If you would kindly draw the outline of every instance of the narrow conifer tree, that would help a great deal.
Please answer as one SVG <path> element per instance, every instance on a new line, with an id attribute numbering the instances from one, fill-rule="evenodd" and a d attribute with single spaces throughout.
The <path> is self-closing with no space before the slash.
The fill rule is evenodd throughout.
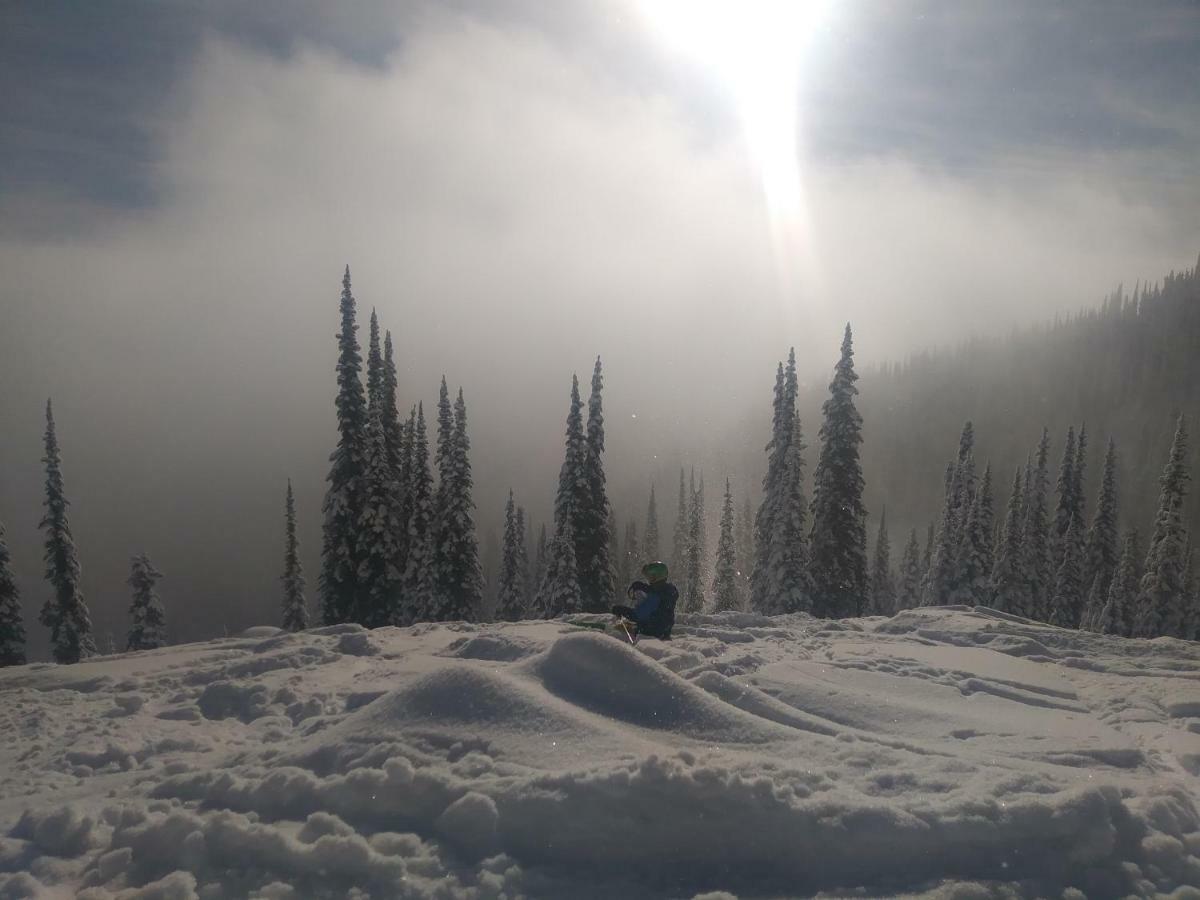
<path id="1" fill-rule="evenodd" d="M 905 548 L 900 565 L 900 577 L 897 590 L 895 608 L 897 612 L 916 607 L 920 601 L 921 582 L 923 575 L 920 544 L 915 527 L 911 532 L 910 539 Z"/>
<path id="2" fill-rule="evenodd" d="M 881 513 L 874 554 L 874 558 L 871 573 L 869 614 L 881 616 L 892 616 L 896 610 L 895 584 L 890 567 L 890 550 L 886 522 L 886 506 Z"/>
<path id="3" fill-rule="evenodd" d="M 1017 468 L 1014 473 L 1013 484 L 1004 521 L 999 551 L 991 574 L 988 605 L 1000 611 L 1018 615 L 1028 615 L 1027 582 L 1023 576 L 1021 539 L 1022 533 L 1022 514 L 1021 501 L 1023 494 L 1023 481 L 1021 469 Z"/>
<path id="4" fill-rule="evenodd" d="M 4 526 L 0 522 L 0 667 L 26 664 L 26 635 L 24 627 L 19 592 L 11 565 L 10 553 L 7 545 Z"/>
<path id="5" fill-rule="evenodd" d="M 495 618 L 499 621 L 517 621 L 525 617 L 525 589 L 521 561 L 521 551 L 524 538 L 523 525 L 519 522 L 513 492 L 510 488 L 505 510 L 502 555 L 498 583 L 497 604 Z"/>
<path id="6" fill-rule="evenodd" d="M 1062 560 L 1056 573 L 1055 586 L 1051 600 L 1048 620 L 1050 624 L 1065 628 L 1077 628 L 1082 615 L 1083 595 L 1082 573 L 1080 567 L 1082 552 L 1075 520 L 1072 518 L 1062 541 Z"/>
<path id="7" fill-rule="evenodd" d="M 483 591 L 484 587 L 473 515 L 474 505 L 472 495 L 473 480 L 469 458 L 470 443 L 467 434 L 465 400 L 460 387 L 451 417 L 449 435 L 444 448 L 439 446 L 440 467 L 439 472 L 438 501 L 434 526 L 434 606 L 431 617 L 436 621 L 477 621 L 482 613 Z M 439 431 L 441 427 L 442 413 L 439 408 Z M 443 378 L 443 397 L 445 393 L 445 383 Z"/>
<path id="8" fill-rule="evenodd" d="M 1047 621 L 1049 597 L 1052 586 L 1050 576 L 1049 531 L 1047 517 L 1049 432 L 1044 429 L 1038 448 L 1035 467 L 1027 471 L 1027 501 L 1023 504 L 1024 524 L 1021 538 L 1022 558 L 1022 576 L 1025 581 L 1024 599 L 1027 605 L 1024 615 L 1040 621 Z"/>
<path id="9" fill-rule="evenodd" d="M 684 586 L 680 607 L 682 612 L 702 612 L 706 605 L 705 586 L 706 552 L 703 478 L 701 477 L 700 487 L 691 489 L 691 498 L 688 521 L 688 538 Z"/>
<path id="10" fill-rule="evenodd" d="M 771 614 L 781 613 L 812 612 L 811 585 L 809 574 L 809 549 L 807 527 L 808 506 L 803 487 L 803 452 L 805 448 L 798 415 L 792 415 L 792 435 L 788 443 L 783 465 L 784 479 L 781 496 L 777 508 L 769 562 L 767 595 L 770 605 L 762 610 Z"/>
<path id="11" fill-rule="evenodd" d="M 367 404 L 360 378 L 362 363 L 356 332 L 356 305 L 351 289 L 350 273 L 347 265 L 344 276 L 341 302 L 341 328 L 338 335 L 339 356 L 337 366 L 338 395 L 336 401 L 339 441 L 330 459 L 331 467 L 327 480 L 329 484 L 323 506 L 322 568 L 319 580 L 323 621 L 328 625 L 347 621 L 354 610 L 361 607 L 361 589 L 357 579 L 359 568 L 357 530 L 362 507 L 367 434 Z"/>
<path id="12" fill-rule="evenodd" d="M 418 404 L 412 447 L 411 472 L 411 497 L 407 532 L 409 549 L 403 583 L 404 587 L 402 608 L 395 624 L 406 625 L 430 619 L 434 585 L 434 570 L 433 527 L 434 517 L 433 480 L 430 468 L 427 428 L 422 404 Z"/>
<path id="13" fill-rule="evenodd" d="M 54 596 L 46 601 L 40 613 L 40 622 L 50 629 L 53 659 L 60 664 L 74 663 L 96 654 L 90 615 L 80 587 L 80 566 L 67 515 L 68 504 L 61 468 L 61 460 L 51 405 L 48 399 L 46 410 L 45 452 L 46 484 L 45 514 L 39 525 L 45 530 L 45 551 L 46 577 L 54 589 Z"/>
<path id="14" fill-rule="evenodd" d="M 1086 484 L 1086 456 L 1088 437 L 1085 423 L 1082 423 L 1077 435 L 1076 456 L 1072 469 L 1072 517 L 1077 521 L 1081 541 L 1085 540 Z"/>
<path id="15" fill-rule="evenodd" d="M 401 420 L 397 402 L 398 380 L 391 331 L 384 333 L 383 368 L 381 391 L 381 414 L 388 465 L 393 474 L 397 507 L 398 530 L 395 539 L 397 543 L 399 568 L 403 573 L 407 560 L 407 526 L 409 515 L 410 487 L 411 431 L 409 427 L 412 417 L 406 422 Z"/>
<path id="16" fill-rule="evenodd" d="M 867 577 L 865 522 L 866 513 L 862 500 L 864 483 L 860 459 L 862 419 L 855 406 L 857 376 L 853 366 L 852 331 L 847 323 L 835 375 L 830 385 L 830 396 L 823 406 L 823 422 L 820 432 L 822 446 L 814 476 L 813 518 L 810 567 L 815 613 L 826 617 L 861 616 L 866 599 Z"/>
<path id="17" fill-rule="evenodd" d="M 529 551 L 531 531 L 524 506 L 518 506 L 516 512 L 516 525 L 517 531 L 520 536 L 517 553 L 517 566 L 518 578 L 522 588 L 522 618 L 529 618 L 532 610 L 532 598 L 534 590 L 530 584 L 532 576 Z"/>
<path id="18" fill-rule="evenodd" d="M 927 577 L 932 565 L 932 558 L 935 542 L 935 526 L 932 521 L 928 523 L 926 537 L 922 559 L 923 578 Z"/>
<path id="19" fill-rule="evenodd" d="M 719 612 L 738 609 L 740 604 L 738 579 L 736 565 L 736 552 L 734 536 L 734 511 L 732 494 L 729 479 L 726 479 L 726 486 L 720 522 L 720 529 L 716 555 L 715 574 L 712 589 L 714 610 Z"/>
<path id="20" fill-rule="evenodd" d="M 144 553 L 132 558 L 131 573 L 128 583 L 133 590 L 133 598 L 129 611 L 131 626 L 127 640 L 126 651 L 136 651 L 157 649 L 166 645 L 165 611 L 155 585 L 162 575 L 151 563 L 148 556 Z"/>
<path id="21" fill-rule="evenodd" d="M 539 600 L 541 586 L 544 580 L 548 562 L 549 547 L 546 524 L 542 522 L 539 532 L 534 559 L 533 580 L 535 585 L 531 610 L 536 611 L 540 614 L 544 614 L 544 609 Z"/>
<path id="22" fill-rule="evenodd" d="M 305 588 L 305 580 L 299 553 L 295 504 L 291 480 L 288 478 L 285 506 L 285 554 L 284 569 L 281 579 L 283 586 L 282 609 L 282 627 L 289 632 L 303 631 L 309 627 L 309 616 L 304 594 Z"/>
<path id="23" fill-rule="evenodd" d="M 399 540 L 402 529 L 398 488 L 388 457 L 385 431 L 381 417 L 382 403 L 373 403 L 369 410 L 366 463 L 363 479 L 363 497 L 358 526 L 360 604 L 350 612 L 348 619 L 370 628 L 391 624 L 399 619 L 400 613 L 404 572 Z"/>
<path id="24" fill-rule="evenodd" d="M 615 538 L 610 527 L 610 510 L 603 461 L 605 438 L 602 398 L 603 382 L 601 360 L 597 357 L 594 367 L 589 398 L 583 464 L 583 493 L 573 522 L 581 593 L 586 612 L 605 612 L 611 607 L 615 593 L 614 560 L 610 554 L 611 543 Z"/>
<path id="25" fill-rule="evenodd" d="M 1063 559 L 1065 535 L 1071 523 L 1076 505 L 1074 497 L 1075 480 L 1074 471 L 1076 460 L 1076 440 L 1074 427 L 1069 425 L 1059 467 L 1058 481 L 1056 485 L 1057 503 L 1053 519 L 1050 526 L 1050 570 L 1057 573 Z"/>
<path id="26" fill-rule="evenodd" d="M 1096 631 L 1109 635 L 1132 636 L 1134 621 L 1134 609 L 1140 578 L 1140 562 L 1142 556 L 1137 529 L 1130 529 L 1126 532 L 1122 545 L 1122 552 L 1112 579 L 1107 600 L 1094 624 Z"/>
<path id="27" fill-rule="evenodd" d="M 544 617 L 548 619 L 583 611 L 583 603 L 579 588 L 573 538 L 570 519 L 563 519 L 547 551 L 546 567 L 539 595 L 539 601 Z"/>
<path id="28" fill-rule="evenodd" d="M 669 566 L 669 570 L 684 574 L 686 569 L 688 558 L 689 532 L 688 495 L 685 490 L 684 470 L 681 466 L 680 473 L 677 513 L 674 526 L 673 537 L 673 551 Z M 685 589 L 680 595 L 687 594 Z M 686 584 L 680 586 L 686 588 Z"/>
<path id="29" fill-rule="evenodd" d="M 755 549 L 753 515 L 750 498 L 746 496 L 735 524 L 735 541 L 739 588 L 743 605 L 749 598 L 751 571 L 756 555 Z"/>
<path id="30" fill-rule="evenodd" d="M 641 558 L 635 568 L 640 573 L 641 564 L 659 560 L 660 556 L 660 543 L 657 511 L 656 504 L 655 489 L 652 482 L 647 508 L 645 529 L 641 545 Z"/>
<path id="31" fill-rule="evenodd" d="M 1180 415 L 1168 460 L 1160 480 L 1161 487 L 1159 507 L 1135 606 L 1133 635 L 1139 637 L 1182 636 L 1186 604 L 1184 567 L 1187 541 L 1181 514 L 1189 474 L 1186 466 L 1187 436 L 1185 418 Z"/>
<path id="32" fill-rule="evenodd" d="M 993 526 L 994 516 L 991 486 L 991 468 L 989 463 L 985 468 L 984 475 L 976 491 L 964 524 L 961 543 L 956 553 L 952 597 L 954 602 L 969 605 L 987 605 L 991 598 L 990 582 L 994 567 L 993 552 Z"/>
<path id="33" fill-rule="evenodd" d="M 1082 627 L 1098 631 L 1098 621 L 1106 603 L 1112 579 L 1118 564 L 1118 556 L 1116 476 L 1116 454 L 1114 441 L 1110 438 L 1105 458 L 1096 508 L 1086 539 L 1083 567 L 1085 578 L 1091 579 L 1086 601 L 1086 610 Z"/>

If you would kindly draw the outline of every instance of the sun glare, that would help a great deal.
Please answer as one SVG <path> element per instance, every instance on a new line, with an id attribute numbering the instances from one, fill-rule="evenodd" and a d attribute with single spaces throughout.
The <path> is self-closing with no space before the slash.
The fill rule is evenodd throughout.
<path id="1" fill-rule="evenodd" d="M 804 58 L 813 37 L 826 18 L 833 0 L 639 0 L 645 16 L 667 46 L 714 70 L 731 95 L 741 120 L 748 153 L 761 178 L 777 260 L 787 293 L 797 288 L 796 266 L 809 252 L 803 186 L 800 169 L 798 90 Z"/>

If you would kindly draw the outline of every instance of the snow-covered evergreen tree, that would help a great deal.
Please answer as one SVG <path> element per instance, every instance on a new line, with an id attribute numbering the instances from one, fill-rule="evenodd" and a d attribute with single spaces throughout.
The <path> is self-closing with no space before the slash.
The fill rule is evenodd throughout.
<path id="1" fill-rule="evenodd" d="M 526 593 L 522 569 L 522 553 L 524 538 L 524 528 L 518 517 L 513 492 L 510 488 L 505 510 L 502 555 L 498 583 L 497 603 L 495 617 L 499 621 L 517 621 L 525 617 L 525 601 Z"/>
<path id="2" fill-rule="evenodd" d="M 1055 586 L 1051 599 L 1048 620 L 1050 624 L 1065 628 L 1077 628 L 1082 616 L 1084 586 L 1081 569 L 1082 547 L 1075 519 L 1071 518 L 1067 531 L 1062 540 L 1062 560 L 1056 573 Z"/>
<path id="3" fill-rule="evenodd" d="M 531 532 L 524 506 L 517 505 L 516 514 L 516 529 L 520 536 L 517 551 L 517 576 L 522 587 L 522 618 L 529 618 L 533 608 L 532 599 L 536 588 L 530 585 L 532 574 L 530 564 L 529 548 Z"/>
<path id="4" fill-rule="evenodd" d="M 952 602 L 952 593 L 955 561 L 959 535 L 958 515 L 956 507 L 957 481 L 953 476 L 947 483 L 941 523 L 937 533 L 929 568 L 924 582 L 921 605 L 925 607 L 943 605 Z"/>
<path id="5" fill-rule="evenodd" d="M 755 555 L 750 571 L 750 605 L 754 609 L 771 615 L 790 610 L 798 597 L 784 598 L 788 590 L 801 592 L 806 599 L 808 551 L 807 544 L 794 548 L 796 522 L 807 517 L 807 505 L 797 476 L 803 465 L 802 444 L 791 454 L 791 442 L 798 433 L 798 416 L 796 408 L 797 384 L 794 348 L 789 353 L 787 368 L 781 362 L 777 368 L 773 402 L 772 435 L 766 447 L 767 465 L 760 505 L 754 519 Z M 789 584 L 789 580 L 798 562 L 804 566 L 804 583 Z M 790 509 L 791 502 L 801 502 L 801 509 Z"/>
<path id="6" fill-rule="evenodd" d="M 4 525 L 0 521 L 0 667 L 26 664 L 26 635 L 24 627 L 19 591 L 11 565 L 11 557 L 6 541 Z"/>
<path id="7" fill-rule="evenodd" d="M 61 467 L 61 459 L 50 400 L 46 406 L 45 456 L 42 460 L 46 468 L 45 499 L 45 514 L 39 525 L 45 532 L 45 551 L 46 577 L 54 589 L 54 594 L 43 606 L 38 620 L 50 629 L 53 659 L 60 664 L 74 663 L 97 653 L 90 616 L 80 585 L 81 571 L 67 515 L 68 504 Z"/>
<path id="8" fill-rule="evenodd" d="M 339 441 L 330 459 L 331 467 L 327 480 L 329 484 L 323 506 L 322 568 L 319 581 L 323 619 L 326 625 L 344 622 L 362 605 L 358 580 L 359 562 L 357 531 L 362 509 L 367 435 L 367 403 L 360 377 L 362 362 L 356 332 L 356 305 L 351 289 L 349 266 L 345 270 L 340 306 L 341 326 L 338 336 L 339 353 L 337 367 L 338 394 L 336 401 Z"/>
<path id="9" fill-rule="evenodd" d="M 546 524 L 542 523 L 539 532 L 534 558 L 534 564 L 532 578 L 534 585 L 531 607 L 531 611 L 535 611 L 541 614 L 545 611 L 539 599 L 541 587 L 544 580 L 548 562 L 549 545 Z"/>
<path id="10" fill-rule="evenodd" d="M 923 571 L 920 545 L 915 527 L 911 532 L 910 539 L 905 548 L 900 565 L 900 574 L 897 590 L 895 606 L 896 612 L 915 607 L 919 604 Z"/>
<path id="11" fill-rule="evenodd" d="M 991 482 L 990 462 L 985 468 L 983 477 L 977 488 L 963 527 L 962 539 L 955 556 L 952 597 L 954 602 L 969 605 L 987 605 L 991 600 L 991 579 L 994 568 L 993 552 L 994 544 L 994 515 Z"/>
<path id="12" fill-rule="evenodd" d="M 700 487 L 691 489 L 691 498 L 688 521 L 688 542 L 686 556 L 684 587 L 680 600 L 680 611 L 685 612 L 700 612 L 705 608 L 706 602 L 705 593 L 706 553 L 704 498 L 703 480 L 701 476 Z"/>
<path id="13" fill-rule="evenodd" d="M 584 492 L 573 523 L 580 587 L 585 610 L 591 612 L 607 612 L 612 605 L 616 591 L 615 585 L 614 560 L 610 554 L 610 543 L 615 536 L 610 533 L 610 507 L 603 464 L 605 441 L 602 395 L 603 382 L 601 360 L 597 357 L 594 367 L 589 398 L 583 464 Z"/>
<path id="14" fill-rule="evenodd" d="M 547 551 L 545 572 L 539 593 L 539 604 L 546 619 L 584 611 L 578 580 L 573 538 L 571 534 L 571 520 L 565 517 L 561 522 Z"/>
<path id="15" fill-rule="evenodd" d="M 712 589 L 714 611 L 734 610 L 740 608 L 740 602 L 734 534 L 734 511 L 732 494 L 729 479 L 726 479 L 726 488 L 723 503 L 716 557 L 715 574 Z"/>
<path id="16" fill-rule="evenodd" d="M 685 572 L 687 566 L 689 539 L 689 519 L 688 512 L 689 508 L 688 495 L 685 491 L 684 467 L 680 467 L 680 474 L 677 513 L 674 525 L 672 558 L 669 563 L 669 570 L 681 574 Z M 686 585 L 679 583 L 681 598 L 686 592 Z"/>
<path id="17" fill-rule="evenodd" d="M 1073 518 L 1075 507 L 1074 490 L 1075 486 L 1074 469 L 1076 458 L 1076 441 L 1074 427 L 1069 425 L 1061 459 L 1056 487 L 1057 502 L 1049 533 L 1050 539 L 1050 570 L 1057 573 L 1063 558 L 1065 536 Z"/>
<path id="18" fill-rule="evenodd" d="M 991 573 L 988 605 L 1000 611 L 1020 615 L 1028 615 L 1027 582 L 1024 575 L 1021 541 L 1023 524 L 1022 498 L 1024 494 L 1022 472 L 1018 467 L 1014 473 L 1013 483 L 1004 521 L 999 550 Z"/>
<path id="19" fill-rule="evenodd" d="M 1077 521 L 1082 546 L 1086 545 L 1085 525 L 1086 499 L 1085 493 L 1086 481 L 1086 456 L 1088 437 L 1085 423 L 1080 426 L 1077 436 L 1076 451 L 1076 456 L 1072 469 L 1072 517 Z"/>
<path id="20" fill-rule="evenodd" d="M 144 553 L 132 558 L 131 572 L 128 583 L 133 592 L 133 598 L 129 611 L 131 625 L 127 640 L 126 651 L 134 651 L 157 649 L 167 644 L 164 608 L 156 589 L 156 583 L 163 576 L 152 564 L 148 556 Z"/>
<path id="21" fill-rule="evenodd" d="M 929 522 L 927 526 L 926 539 L 922 559 L 923 580 L 927 575 L 931 569 L 932 559 L 935 543 L 935 526 L 933 522 Z"/>
<path id="22" fill-rule="evenodd" d="M 473 480 L 469 458 L 470 444 L 466 427 L 466 411 L 463 390 L 459 388 L 451 420 L 450 435 L 444 447 L 439 446 L 439 480 L 434 527 L 434 578 L 432 619 L 436 621 L 476 621 L 481 617 L 484 586 L 473 514 L 474 504 L 472 497 Z M 441 428 L 442 413 L 439 407 L 439 432 Z M 443 397 L 445 393 L 445 382 L 443 378 Z"/>
<path id="23" fill-rule="evenodd" d="M 1139 637 L 1182 636 L 1187 602 L 1184 567 L 1187 541 L 1181 515 L 1189 475 L 1186 463 L 1187 437 L 1185 417 L 1180 415 L 1168 461 L 1160 480 L 1161 486 L 1159 508 L 1135 605 L 1133 635 Z"/>
<path id="24" fill-rule="evenodd" d="M 866 513 L 862 500 L 864 483 L 860 458 L 862 419 L 855 406 L 857 376 L 853 366 L 852 331 L 847 323 L 835 375 L 830 385 L 830 396 L 823 406 L 823 422 L 820 432 L 822 446 L 814 476 L 813 517 L 810 566 L 814 612 L 821 616 L 834 617 L 861 615 L 866 600 L 867 578 L 865 519 Z"/>
<path id="25" fill-rule="evenodd" d="M 1122 552 L 1112 579 L 1107 600 L 1095 622 L 1095 630 L 1101 633 L 1131 637 L 1133 630 L 1135 605 L 1141 574 L 1140 568 L 1142 555 L 1138 532 L 1133 528 L 1126 532 L 1122 545 Z"/>
<path id="26" fill-rule="evenodd" d="M 886 522 L 886 506 L 881 512 L 874 553 L 874 558 L 871 571 L 870 590 L 870 602 L 868 611 L 871 615 L 890 616 L 896 612 L 896 591 L 890 564 L 890 550 Z"/>
<path id="27" fill-rule="evenodd" d="M 1109 437 L 1109 446 L 1104 455 L 1104 471 L 1100 478 L 1100 491 L 1096 501 L 1096 514 L 1092 518 L 1092 527 L 1087 529 L 1084 571 L 1096 581 L 1096 594 L 1102 607 L 1109 593 L 1109 587 L 1117 567 L 1117 494 L 1116 477 L 1117 455 L 1116 446 Z"/>
<path id="28" fill-rule="evenodd" d="M 1024 597 L 1027 607 L 1023 614 L 1040 621 L 1046 621 L 1049 613 L 1049 597 L 1052 587 L 1050 571 L 1049 526 L 1047 519 L 1049 432 L 1044 429 L 1038 448 L 1035 467 L 1027 470 L 1026 500 L 1023 504 L 1023 528 L 1021 538 L 1022 559 L 1021 570 L 1025 584 Z"/>
<path id="29" fill-rule="evenodd" d="M 304 594 L 305 588 L 305 580 L 299 553 L 295 504 L 291 480 L 288 478 L 285 506 L 285 552 L 284 569 L 281 579 L 283 586 L 282 609 L 282 627 L 289 632 L 303 631 L 309 627 L 309 616 Z"/>
<path id="30" fill-rule="evenodd" d="M 398 525 L 399 529 L 396 538 L 399 549 L 400 570 L 404 572 L 407 562 L 407 525 L 410 513 L 410 468 L 412 431 L 410 426 L 415 424 L 415 408 L 407 421 L 401 421 L 397 401 L 398 380 L 391 331 L 385 333 L 384 343 L 381 403 L 381 414 L 388 462 L 396 483 L 395 495 L 397 500 Z"/>
<path id="31" fill-rule="evenodd" d="M 645 529 L 641 544 L 641 564 L 649 562 L 660 560 L 660 544 L 655 489 L 652 482 L 647 508 Z M 640 572 L 641 565 L 636 565 L 636 570 Z"/>
<path id="32" fill-rule="evenodd" d="M 615 511 L 610 506 L 608 520 L 609 551 L 608 556 L 613 572 L 614 595 L 611 599 L 615 598 L 619 589 L 617 583 L 620 579 L 619 572 L 623 567 L 623 552 L 620 542 Z"/>
<path id="33" fill-rule="evenodd" d="M 363 479 L 363 497 L 358 526 L 360 605 L 349 611 L 348 619 L 370 628 L 391 624 L 400 618 L 404 571 L 401 555 L 399 537 L 403 529 L 395 471 L 389 461 L 385 431 L 382 420 L 382 403 L 372 403 L 370 407 L 365 468 Z"/>
<path id="34" fill-rule="evenodd" d="M 412 447 L 409 515 L 407 533 L 408 552 L 403 582 L 403 603 L 395 624 L 406 625 L 430 619 L 434 585 L 434 517 L 433 480 L 430 468 L 427 428 L 422 404 L 418 404 Z"/>

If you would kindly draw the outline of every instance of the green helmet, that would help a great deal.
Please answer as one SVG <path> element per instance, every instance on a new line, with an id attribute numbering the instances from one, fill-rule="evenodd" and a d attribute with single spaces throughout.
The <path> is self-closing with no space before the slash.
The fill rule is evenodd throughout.
<path id="1" fill-rule="evenodd" d="M 666 564 L 661 561 L 653 561 L 646 564 L 642 567 L 642 574 L 652 583 L 667 581 L 668 575 L 668 569 Z"/>

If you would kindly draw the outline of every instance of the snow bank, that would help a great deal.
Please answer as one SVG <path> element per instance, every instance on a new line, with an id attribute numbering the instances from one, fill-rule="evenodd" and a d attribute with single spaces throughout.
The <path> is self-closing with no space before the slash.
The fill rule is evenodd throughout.
<path id="1" fill-rule="evenodd" d="M 987 610 L 944 607 L 843 623 L 737 613 L 680 618 L 677 640 L 637 645 L 547 622 L 378 629 L 341 626 L 292 635 L 265 628 L 207 644 L 99 659 L 68 668 L 32 666 L 0 672 L 8 726 L 0 739 L 0 897 L 156 898 L 487 897 L 772 897 L 846 891 L 868 896 L 1200 896 L 1200 849 L 1196 772 L 1200 771 L 1200 652 L 1185 642 L 1135 641 L 1062 631 Z"/>

